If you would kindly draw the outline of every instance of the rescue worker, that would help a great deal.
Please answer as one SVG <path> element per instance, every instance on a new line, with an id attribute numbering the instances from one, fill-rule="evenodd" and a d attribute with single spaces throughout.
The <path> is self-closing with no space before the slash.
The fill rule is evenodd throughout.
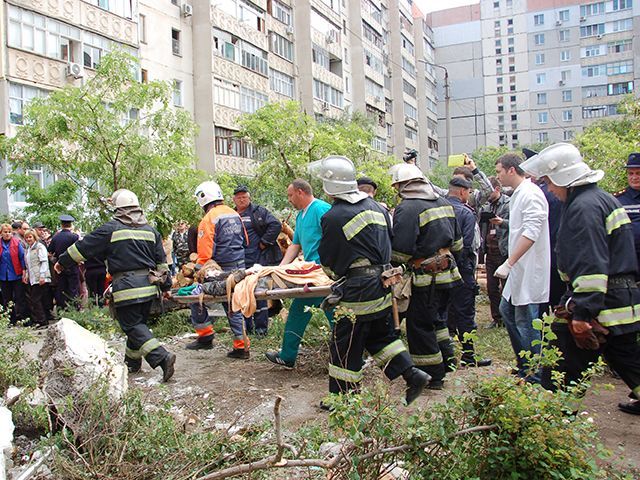
<path id="1" fill-rule="evenodd" d="M 125 355 L 125 362 L 131 374 L 140 371 L 143 357 L 152 368 L 162 367 L 163 381 L 167 381 L 173 376 L 176 356 L 164 348 L 148 328 L 147 322 L 153 301 L 158 297 L 159 291 L 168 291 L 171 287 L 171 278 L 168 274 L 166 260 L 161 237 L 157 230 L 150 226 L 139 204 L 137 196 L 129 190 L 119 189 L 112 194 L 110 202 L 114 209 L 114 218 L 76 242 L 60 255 L 54 269 L 61 274 L 90 258 L 105 258 L 112 278 L 112 300 L 116 317 L 123 331 L 127 336 Z"/>
<path id="2" fill-rule="evenodd" d="M 628 186 L 623 190 L 614 194 L 614 195 L 623 206 L 631 221 L 632 230 L 634 235 L 635 251 L 639 267 L 640 265 L 640 152 L 630 154 L 626 165 Z M 640 274 L 637 278 L 640 280 Z"/>
<path id="3" fill-rule="evenodd" d="M 346 278 L 340 287 L 338 307 L 330 345 L 329 391 L 333 394 L 357 391 L 362 377 L 363 355 L 365 348 L 390 380 L 402 375 L 406 382 L 406 403 L 410 404 L 419 396 L 431 377 L 415 367 L 404 345 L 395 332 L 391 313 L 392 299 L 390 286 L 383 286 L 382 273 L 391 269 L 391 226 L 387 211 L 365 193 L 358 190 L 353 163 L 346 157 L 330 156 L 310 164 L 309 171 L 322 180 L 324 192 L 333 199 L 333 207 L 321 218 L 322 234 L 318 250 L 323 268 L 329 269 L 335 278 Z M 347 315 L 340 315 L 340 306 L 354 313 L 355 321 Z"/>
<path id="4" fill-rule="evenodd" d="M 80 292 L 80 276 L 78 264 L 71 264 L 57 277 L 54 296 L 58 312 L 63 309 L 67 309 L 67 303 L 79 297 Z M 61 255 L 79 239 L 78 235 L 72 232 L 72 224 L 75 220 L 72 215 L 64 214 L 59 217 L 61 224 L 61 229 L 52 237 L 48 247 L 48 251 L 53 257 L 53 261 L 58 262 Z"/>
<path id="5" fill-rule="evenodd" d="M 472 208 L 467 204 L 470 194 L 471 182 L 461 177 L 453 177 L 450 181 L 447 199 L 452 205 L 456 220 L 460 228 L 463 240 L 463 248 L 454 256 L 463 282 L 449 291 L 448 306 L 448 317 L 449 329 L 454 331 L 462 345 L 463 351 L 460 362 L 462 366 L 482 367 L 491 365 L 491 359 L 476 358 L 474 342 L 471 336 L 478 329 L 475 320 L 475 297 L 477 293 L 478 287 L 475 277 L 476 263 L 476 252 L 474 248 L 474 242 L 476 234 L 476 215 Z"/>
<path id="6" fill-rule="evenodd" d="M 602 355 L 630 388 L 634 399 L 629 403 L 620 403 L 619 408 L 625 412 L 640 415 L 640 350 L 638 334 L 640 330 L 640 292 L 635 282 L 637 262 L 634 252 L 633 232 L 630 220 L 624 209 L 615 198 L 598 187 L 596 183 L 604 177 L 604 171 L 591 170 L 586 164 L 577 148 L 571 144 L 559 143 L 545 149 L 520 165 L 524 171 L 547 182 L 550 191 L 564 203 L 557 239 L 558 267 L 568 288 L 555 312 L 557 318 L 552 327 L 557 336 L 556 343 L 563 355 L 557 368 L 565 374 L 564 382 L 579 381 L 583 372 Z M 549 372 L 545 372 L 544 385 L 550 388 Z"/>
<path id="7" fill-rule="evenodd" d="M 195 197 L 205 213 L 198 227 L 197 254 L 196 268 L 201 267 L 212 258 L 226 272 L 237 270 L 245 268 L 245 246 L 248 240 L 242 221 L 238 213 L 223 203 L 224 199 L 222 191 L 219 185 L 212 181 L 207 181 L 200 184 L 195 191 Z M 213 327 L 206 306 L 197 304 L 191 305 L 192 321 L 199 338 L 185 348 L 194 350 L 201 349 L 211 349 L 214 336 Z M 227 357 L 238 359 L 248 359 L 250 355 L 249 350 L 249 342 L 244 330 L 244 318 L 241 312 L 232 312 L 229 305 L 226 301 L 223 305 L 234 337 L 232 350 L 227 353 Z"/>
<path id="8" fill-rule="evenodd" d="M 401 164 L 392 168 L 392 185 L 397 191 L 402 200 L 395 210 L 393 221 L 392 264 L 406 264 L 413 272 L 413 281 L 408 309 L 406 315 L 407 340 L 412 359 L 415 365 L 432 377 L 427 388 L 440 389 L 444 385 L 445 369 L 441 348 L 446 351 L 445 355 L 450 358 L 453 354 L 446 323 L 439 323 L 438 308 L 446 291 L 460 285 L 462 280 L 452 254 L 461 250 L 463 243 L 452 205 L 435 192 L 431 184 L 417 166 L 409 164 Z"/>

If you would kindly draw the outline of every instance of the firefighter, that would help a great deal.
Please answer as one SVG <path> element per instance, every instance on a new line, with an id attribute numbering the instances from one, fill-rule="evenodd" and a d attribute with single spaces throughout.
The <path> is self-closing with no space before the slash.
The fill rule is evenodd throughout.
<path id="1" fill-rule="evenodd" d="M 172 287 L 160 234 L 148 224 L 145 216 L 134 193 L 125 189 L 119 189 L 112 194 L 110 202 L 114 208 L 114 218 L 69 247 L 59 258 L 54 267 L 59 274 L 90 258 L 105 258 L 112 278 L 112 300 L 116 317 L 122 329 L 127 336 L 125 359 L 129 372 L 135 373 L 140 370 L 143 357 L 152 368 L 161 367 L 163 371 L 163 381 L 168 381 L 173 375 L 176 356 L 165 349 L 153 335 L 146 324 L 153 300 L 158 297 L 159 289 L 166 292 Z"/>
<path id="2" fill-rule="evenodd" d="M 640 345 L 638 335 L 640 328 L 640 291 L 634 282 L 637 266 L 631 222 L 623 207 L 615 198 L 598 187 L 597 182 L 605 176 L 603 171 L 589 169 L 575 145 L 559 143 L 545 149 L 520 165 L 524 171 L 547 182 L 550 191 L 564 203 L 557 239 L 558 269 L 568 288 L 555 312 L 557 318 L 552 327 L 557 336 L 557 343 L 563 357 L 557 368 L 565 374 L 564 382 L 579 381 L 583 372 L 602 355 L 632 391 L 630 403 L 620 403 L 619 408 L 624 412 L 640 415 Z M 545 373 L 544 385 L 550 388 L 549 371 Z"/>
<path id="3" fill-rule="evenodd" d="M 382 272 L 391 269 L 391 225 L 387 211 L 365 193 L 358 190 L 353 163 L 348 158 L 340 156 L 330 156 L 322 160 L 311 163 L 308 170 L 322 180 L 324 192 L 333 199 L 333 206 L 321 219 L 322 235 L 318 251 L 323 268 L 330 270 L 334 278 L 346 278 L 337 291 L 333 291 L 340 299 L 337 305 L 354 313 L 355 321 L 337 309 L 330 347 L 329 386 L 330 393 L 335 394 L 357 390 L 362 377 L 363 351 L 367 350 L 388 378 L 392 380 L 402 375 L 406 382 L 406 403 L 409 404 L 419 396 L 431 377 L 415 367 L 404 345 L 395 332 L 391 313 L 392 297 L 390 288 L 382 285 Z"/>
<path id="4" fill-rule="evenodd" d="M 392 185 L 397 191 L 402 200 L 395 210 L 393 222 L 392 264 L 406 264 L 413 272 L 413 283 L 411 289 L 411 297 L 406 316 L 408 345 L 414 363 L 432 377 L 427 388 L 442 389 L 445 375 L 442 349 L 448 362 L 453 358 L 453 350 L 446 325 L 438 319 L 438 309 L 447 291 L 462 284 L 462 280 L 452 254 L 461 251 L 463 242 L 453 209 L 449 202 L 435 193 L 431 184 L 417 166 L 409 164 L 400 164 L 392 169 Z"/>
<path id="5" fill-rule="evenodd" d="M 614 194 L 614 195 L 625 209 L 632 223 L 632 228 L 634 235 L 636 257 L 640 268 L 640 152 L 629 154 L 626 166 L 628 186 L 623 190 Z M 638 280 L 640 280 L 640 275 L 637 275 Z"/>
<path id="6" fill-rule="evenodd" d="M 58 276 L 56 280 L 54 297 L 56 302 L 58 312 L 67 308 L 69 303 L 76 301 L 80 294 L 80 275 L 78 265 L 72 263 L 62 274 Z M 48 251 L 57 262 L 62 253 L 66 251 L 71 246 L 78 241 L 79 236 L 72 231 L 73 225 L 72 225 L 75 220 L 72 215 L 64 214 L 59 217 L 61 224 L 61 228 L 51 239 L 48 247 Z"/>
<path id="7" fill-rule="evenodd" d="M 245 247 L 248 243 L 248 237 L 240 216 L 236 211 L 225 205 L 222 191 L 219 185 L 212 181 L 207 181 L 200 184 L 195 191 L 195 196 L 199 204 L 204 209 L 205 214 L 198 227 L 197 254 L 196 268 L 200 267 L 212 258 L 226 272 L 237 270 L 245 268 Z M 223 305 L 234 337 L 232 350 L 227 353 L 227 357 L 238 359 L 248 359 L 250 355 L 249 350 L 249 341 L 244 330 L 244 318 L 241 312 L 230 312 L 230 305 L 226 301 Z M 186 349 L 211 349 L 214 336 L 213 327 L 206 306 L 195 304 L 191 306 L 192 320 L 199 338 L 187 346 Z"/>

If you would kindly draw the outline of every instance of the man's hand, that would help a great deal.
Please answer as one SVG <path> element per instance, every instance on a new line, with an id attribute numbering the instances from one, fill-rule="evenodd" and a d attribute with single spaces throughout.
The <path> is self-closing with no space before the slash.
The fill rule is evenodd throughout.
<path id="1" fill-rule="evenodd" d="M 40 286 L 44 285 L 46 282 L 44 278 L 40 277 L 39 282 L 38 282 Z"/>
<path id="2" fill-rule="evenodd" d="M 63 272 L 64 268 L 59 262 L 56 262 L 54 266 L 54 269 L 56 273 L 60 274 Z"/>
<path id="3" fill-rule="evenodd" d="M 506 279 L 508 276 L 511 270 L 512 266 L 510 265 L 508 260 L 507 260 L 495 271 L 494 276 L 494 277 L 502 279 Z"/>
<path id="4" fill-rule="evenodd" d="M 166 292 L 162 292 L 162 297 L 165 299 L 171 299 L 172 297 L 172 292 L 170 291 L 164 291 Z"/>
<path id="5" fill-rule="evenodd" d="M 504 219 L 498 216 L 496 216 L 494 217 L 489 219 L 489 222 L 493 225 L 500 225 L 504 223 Z"/>
<path id="6" fill-rule="evenodd" d="M 594 333 L 590 322 L 579 320 L 571 320 L 568 325 L 571 333 L 577 346 L 582 349 L 593 350 L 598 350 L 600 347 L 600 343 Z"/>
<path id="7" fill-rule="evenodd" d="M 466 154 L 464 154 L 464 165 L 471 169 L 472 171 L 476 169 L 477 167 L 474 160 L 469 156 Z"/>

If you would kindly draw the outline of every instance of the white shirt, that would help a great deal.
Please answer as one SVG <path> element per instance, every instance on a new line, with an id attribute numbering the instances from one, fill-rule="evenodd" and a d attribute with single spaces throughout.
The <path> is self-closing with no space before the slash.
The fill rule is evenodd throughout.
<path id="1" fill-rule="evenodd" d="M 503 297 L 511 301 L 512 305 L 521 306 L 548 302 L 550 279 L 550 242 L 548 222 L 548 204 L 542 190 L 526 178 L 515 190 L 510 200 L 509 209 L 509 252 L 513 251 L 519 238 L 523 236 L 535 242 L 530 248 L 512 267 L 503 291 Z"/>

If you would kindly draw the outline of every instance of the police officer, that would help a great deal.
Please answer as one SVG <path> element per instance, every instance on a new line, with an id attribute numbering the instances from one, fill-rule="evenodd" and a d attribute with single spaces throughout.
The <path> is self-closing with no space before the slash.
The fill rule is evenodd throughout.
<path id="1" fill-rule="evenodd" d="M 449 334 L 445 324 L 438 326 L 438 309 L 445 291 L 460 285 L 463 281 L 451 253 L 461 251 L 463 243 L 453 208 L 449 202 L 435 193 L 431 184 L 417 166 L 409 164 L 401 164 L 392 168 L 392 183 L 402 200 L 395 210 L 393 222 L 392 264 L 405 264 L 413 270 L 413 282 L 407 316 L 407 336 L 410 353 L 415 364 L 432 377 L 429 388 L 441 389 L 446 374 L 439 342 L 449 343 Z"/>
<path id="2" fill-rule="evenodd" d="M 564 203 L 564 209 L 558 232 L 557 244 L 558 268 L 569 288 L 561 300 L 561 308 L 556 308 L 557 322 L 552 325 L 557 335 L 557 344 L 563 354 L 558 369 L 566 374 L 565 382 L 578 381 L 588 366 L 602 355 L 631 389 L 633 398 L 640 399 L 640 345 L 638 335 L 640 328 L 640 291 L 634 282 L 637 267 L 631 223 L 627 214 L 615 198 L 598 187 L 597 183 L 604 175 L 603 171 L 590 169 L 584 162 L 577 148 L 571 144 L 559 143 L 546 148 L 520 165 L 524 171 L 547 182 L 550 191 Z M 627 413 L 640 414 L 640 402 L 636 400 L 629 403 L 620 403 L 619 408 Z M 549 386 L 549 371 L 543 381 Z"/>
<path id="3" fill-rule="evenodd" d="M 463 239 L 463 248 L 455 255 L 456 263 L 463 281 L 461 284 L 449 290 L 448 307 L 448 320 L 451 330 L 455 331 L 463 348 L 461 366 L 476 366 L 481 367 L 490 365 L 492 360 L 477 358 L 475 354 L 474 342 L 470 335 L 478 329 L 475 320 L 475 298 L 478 288 L 475 277 L 477 251 L 473 248 L 476 234 L 476 216 L 474 210 L 467 204 L 470 194 L 471 182 L 460 176 L 451 178 L 449 185 L 449 192 L 447 199 L 453 207 L 456 219 L 461 231 Z"/>
<path id="4" fill-rule="evenodd" d="M 630 218 L 634 237 L 636 256 L 640 267 L 640 153 L 636 152 L 629 155 L 627 163 L 625 167 L 627 171 L 628 187 L 621 191 L 614 194 L 614 195 L 622 205 Z"/>
<path id="5" fill-rule="evenodd" d="M 72 301 L 78 297 L 80 292 L 80 284 L 79 267 L 75 264 L 70 264 L 57 278 L 54 296 L 58 311 L 62 309 L 66 309 L 69 301 Z M 78 235 L 72 232 L 72 224 L 75 220 L 73 216 L 66 214 L 58 216 L 61 223 L 61 228 L 57 233 L 53 235 L 48 247 L 48 252 L 54 256 L 53 260 L 57 262 L 62 254 L 79 239 Z"/>
<path id="6" fill-rule="evenodd" d="M 171 278 L 168 274 L 168 268 L 160 234 L 148 224 L 139 204 L 137 196 L 129 190 L 119 189 L 112 194 L 111 203 L 115 210 L 113 219 L 75 243 L 60 255 L 54 269 L 61 274 L 89 258 L 105 258 L 112 278 L 112 301 L 115 308 L 115 315 L 122 329 L 127 336 L 125 359 L 129 372 L 134 373 L 140 370 L 143 357 L 152 368 L 161 367 L 163 371 L 163 381 L 168 381 L 174 373 L 175 355 L 167 351 L 153 335 L 146 324 L 153 301 L 159 295 L 159 290 L 168 291 L 171 286 Z M 150 283 L 155 276 L 154 284 Z"/>
<path id="7" fill-rule="evenodd" d="M 333 206 L 321 219 L 322 235 L 318 250 L 323 267 L 330 270 L 336 278 L 342 277 L 346 279 L 342 285 L 330 347 L 331 362 L 329 368 L 329 389 L 331 393 L 342 393 L 357 389 L 362 377 L 363 351 L 367 350 L 388 378 L 392 380 L 402 375 L 406 382 L 406 403 L 409 404 L 419 396 L 430 378 L 427 374 L 415 368 L 405 347 L 394 331 L 391 311 L 392 297 L 390 288 L 383 286 L 381 274 L 390 269 L 391 245 L 391 229 L 390 220 L 386 210 L 366 194 L 358 190 L 353 163 L 348 158 L 340 156 L 330 156 L 309 165 L 310 172 L 323 180 L 323 190 L 333 199 Z M 349 310 L 355 315 L 355 321 L 344 314 L 340 316 L 341 308 Z"/>

